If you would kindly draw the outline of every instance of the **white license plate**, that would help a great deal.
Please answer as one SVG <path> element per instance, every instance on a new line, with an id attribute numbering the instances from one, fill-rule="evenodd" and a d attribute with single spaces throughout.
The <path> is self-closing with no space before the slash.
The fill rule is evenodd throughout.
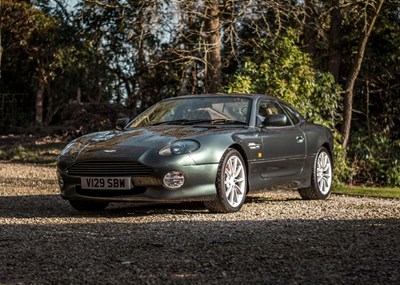
<path id="1" fill-rule="evenodd" d="M 130 177 L 81 177 L 81 188 L 84 189 L 109 189 L 128 190 L 132 188 L 131 179 Z"/>

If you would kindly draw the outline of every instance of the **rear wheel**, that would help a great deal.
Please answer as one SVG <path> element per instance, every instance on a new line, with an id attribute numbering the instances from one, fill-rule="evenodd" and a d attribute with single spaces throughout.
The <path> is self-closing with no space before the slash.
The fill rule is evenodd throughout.
<path id="1" fill-rule="evenodd" d="M 333 173 L 333 169 L 330 155 L 326 148 L 322 147 L 318 152 L 315 158 L 312 171 L 311 186 L 306 188 L 298 189 L 300 196 L 304 199 L 324 199 L 328 198 L 331 192 L 332 184 Z"/>
<path id="2" fill-rule="evenodd" d="M 216 184 L 217 192 L 217 196 L 215 200 L 205 202 L 205 206 L 212 212 L 227 213 L 239 211 L 243 204 L 244 203 L 247 191 L 247 180 L 245 164 L 241 155 L 236 149 L 228 149 L 221 159 L 218 170 Z"/>
<path id="3" fill-rule="evenodd" d="M 69 202 L 71 206 L 75 209 L 79 211 L 100 211 L 105 209 L 109 204 L 109 202 L 98 202 L 82 200 L 70 200 Z"/>

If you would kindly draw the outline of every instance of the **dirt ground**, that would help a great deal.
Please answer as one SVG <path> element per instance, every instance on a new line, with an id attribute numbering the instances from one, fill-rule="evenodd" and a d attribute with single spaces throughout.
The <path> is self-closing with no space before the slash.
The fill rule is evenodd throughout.
<path id="1" fill-rule="evenodd" d="M 133 203 L 113 204 L 104 211 L 92 214 L 78 213 L 60 198 L 55 177 L 55 167 L 16 163 L 0 162 L 0 284 L 400 284 L 400 200 L 347 197 L 334 195 L 327 201 L 303 201 L 296 192 L 284 191 L 272 192 L 250 196 L 240 212 L 233 214 L 209 214 L 200 203 L 192 203 L 161 205 Z"/>

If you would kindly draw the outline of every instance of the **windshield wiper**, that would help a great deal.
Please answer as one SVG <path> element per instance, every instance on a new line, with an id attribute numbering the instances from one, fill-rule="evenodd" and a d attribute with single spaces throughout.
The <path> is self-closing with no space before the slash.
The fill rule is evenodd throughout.
<path id="1" fill-rule="evenodd" d="M 228 119 L 198 119 L 196 120 L 186 120 L 188 121 L 183 123 L 183 124 L 188 125 L 206 123 L 204 124 L 222 125 L 226 124 L 233 125 L 238 124 L 243 125 L 247 125 L 247 123 L 246 122 Z"/>
<path id="2" fill-rule="evenodd" d="M 154 126 L 166 124 L 184 124 L 192 122 L 192 120 L 185 119 L 181 119 L 179 120 L 175 120 L 159 122 L 154 124 L 151 125 Z"/>
<path id="3" fill-rule="evenodd" d="M 242 121 L 233 120 L 225 119 L 216 119 L 212 120 L 208 119 L 197 119 L 191 120 L 185 119 L 181 119 L 179 120 L 175 120 L 160 122 L 154 124 L 151 126 L 154 126 L 166 124 L 170 124 L 189 125 L 202 123 L 217 124 L 226 124 L 235 125 L 233 124 L 247 125 L 247 123 Z"/>
<path id="4" fill-rule="evenodd" d="M 160 122 L 154 124 L 151 126 L 154 126 L 166 124 L 174 124 L 185 125 L 189 125 L 199 123 L 212 123 L 213 121 L 214 120 L 204 119 L 195 119 L 191 120 L 187 119 L 182 119 L 178 120 L 175 120 Z"/>
<path id="5" fill-rule="evenodd" d="M 216 120 L 211 120 L 212 124 L 232 124 L 232 125 L 236 124 L 243 125 L 247 125 L 247 123 L 242 121 L 227 119 L 214 119 Z"/>

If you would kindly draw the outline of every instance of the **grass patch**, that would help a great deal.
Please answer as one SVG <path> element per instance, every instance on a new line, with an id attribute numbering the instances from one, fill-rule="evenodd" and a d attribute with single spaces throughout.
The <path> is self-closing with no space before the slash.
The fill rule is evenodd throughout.
<path id="1" fill-rule="evenodd" d="M 65 143 L 36 144 L 36 143 L 23 144 L 17 143 L 19 144 L 8 145 L 0 147 L 0 160 L 5 160 L 15 162 L 25 162 L 41 164 L 45 164 L 56 165 L 57 156 L 65 145 Z"/>
<path id="2" fill-rule="evenodd" d="M 345 187 L 336 187 L 333 189 L 333 193 L 338 194 L 352 195 L 363 196 L 379 197 L 386 198 L 400 198 L 400 188 L 398 187 L 388 188 L 390 187 L 373 187 L 353 186 L 349 186 Z"/>

